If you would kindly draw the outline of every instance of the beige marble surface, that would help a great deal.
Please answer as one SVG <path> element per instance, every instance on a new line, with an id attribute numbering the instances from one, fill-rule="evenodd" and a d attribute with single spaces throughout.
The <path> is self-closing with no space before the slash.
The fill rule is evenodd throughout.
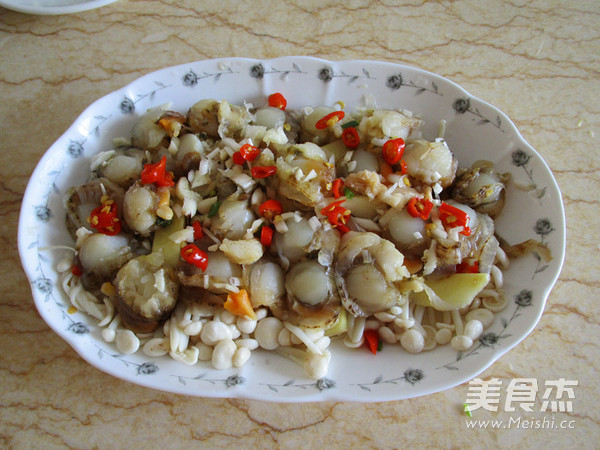
<path id="1" fill-rule="evenodd" d="M 0 9 L 0 188 L 1 220 L 0 349 L 0 448 L 106 448 L 147 446 L 157 448 L 240 446 L 262 448 L 329 447 L 398 448 L 412 445 L 422 447 L 596 447 L 600 441 L 600 385 L 598 380 L 600 328 L 599 243 L 598 193 L 600 188 L 597 136 L 600 132 L 600 4 L 597 0 L 425 1 L 394 2 L 377 0 L 267 1 L 122 0 L 97 10 L 62 16 L 32 16 Z M 267 58 L 286 55 L 306 55 L 335 59 L 371 59 L 401 62 L 442 74 L 504 111 L 549 164 L 562 190 L 567 218 L 568 243 L 565 267 L 549 298 L 545 313 L 533 333 L 481 375 L 486 379 L 536 378 L 539 382 L 560 378 L 579 380 L 572 412 L 551 415 L 557 425 L 566 419 L 572 429 L 467 429 L 461 409 L 466 397 L 467 385 L 413 400 L 372 404 L 341 403 L 271 404 L 258 401 L 191 398 L 145 389 L 113 378 L 88 365 L 42 321 L 35 308 L 28 283 L 19 263 L 16 240 L 19 208 L 27 182 L 40 157 L 87 105 L 97 98 L 155 69 L 199 59 L 228 56 Z M 484 413 L 477 417 L 509 421 L 512 412 Z"/>

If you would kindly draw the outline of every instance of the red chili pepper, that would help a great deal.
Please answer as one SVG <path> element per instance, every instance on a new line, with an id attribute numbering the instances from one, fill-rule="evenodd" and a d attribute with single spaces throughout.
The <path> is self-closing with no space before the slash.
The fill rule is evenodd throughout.
<path id="1" fill-rule="evenodd" d="M 328 114 L 316 122 L 315 127 L 318 129 L 324 129 L 332 126 L 336 123 L 341 120 L 345 117 L 345 113 L 342 111 L 335 111 Z"/>
<path id="2" fill-rule="evenodd" d="M 340 232 L 341 234 L 345 234 L 350 231 L 350 228 L 345 225 L 341 223 L 338 223 L 336 226 L 336 227 Z"/>
<path id="3" fill-rule="evenodd" d="M 259 208 L 259 213 L 264 217 L 270 220 L 272 220 L 274 216 L 282 214 L 283 210 L 282 204 L 278 200 L 270 199 L 261 204 Z"/>
<path id="4" fill-rule="evenodd" d="M 477 260 L 463 260 L 462 262 L 456 265 L 456 272 L 459 273 L 479 273 L 479 265 Z"/>
<path id="5" fill-rule="evenodd" d="M 232 155 L 232 159 L 234 163 L 239 165 L 243 165 L 246 161 L 239 150 Z"/>
<path id="6" fill-rule="evenodd" d="M 154 164 L 145 164 L 140 176 L 142 183 L 146 184 L 150 184 L 154 183 L 160 186 L 170 186 L 174 185 L 173 176 L 173 172 L 166 172 L 166 156 L 163 156 L 159 162 Z"/>
<path id="7" fill-rule="evenodd" d="M 332 193 L 334 194 L 334 198 L 338 199 L 342 196 L 343 180 L 339 178 L 338 178 L 333 181 L 332 186 Z"/>
<path id="8" fill-rule="evenodd" d="M 83 272 L 81 267 L 78 265 L 74 265 L 71 271 L 73 275 L 79 277 L 81 276 Z"/>
<path id="9" fill-rule="evenodd" d="M 388 140 L 383 146 L 382 151 L 382 155 L 384 160 L 391 165 L 397 164 L 401 159 L 403 155 L 405 147 L 405 141 L 401 138 Z"/>
<path id="10" fill-rule="evenodd" d="M 271 94 L 268 98 L 268 102 L 269 106 L 278 108 L 282 110 L 285 110 L 287 106 L 287 101 L 284 96 L 280 93 L 273 93 L 275 94 Z"/>
<path id="11" fill-rule="evenodd" d="M 337 211 L 346 211 L 346 208 L 340 206 L 344 201 L 345 203 L 345 199 L 341 199 L 343 200 L 335 201 L 326 206 L 321 210 L 321 214 L 327 216 Z"/>
<path id="12" fill-rule="evenodd" d="M 244 144 L 240 149 L 240 153 L 244 160 L 249 161 L 253 161 L 261 152 L 261 150 L 257 147 L 250 144 Z"/>
<path id="13" fill-rule="evenodd" d="M 377 330 L 371 329 L 368 330 L 364 330 L 363 335 L 365 342 L 372 353 L 375 354 L 377 353 L 379 346 L 379 336 Z"/>
<path id="14" fill-rule="evenodd" d="M 360 137 L 356 128 L 352 127 L 348 127 L 343 130 L 342 136 L 342 140 L 346 147 L 351 149 L 355 149 L 359 146 L 360 142 Z"/>
<path id="15" fill-rule="evenodd" d="M 194 244 L 189 244 L 182 248 L 181 253 L 182 258 L 187 262 L 199 268 L 204 272 L 206 270 L 208 263 L 208 256 L 205 252 L 201 250 Z"/>
<path id="16" fill-rule="evenodd" d="M 340 205 L 346 200 L 344 199 L 337 201 L 333 202 L 321 210 L 321 214 L 325 215 L 328 219 L 332 226 L 337 227 L 342 234 L 344 234 L 351 230 L 345 225 L 349 218 L 350 214 L 349 210 Z"/>
<path id="17" fill-rule="evenodd" d="M 458 208 L 448 204 L 443 201 L 439 209 L 440 215 L 440 219 L 446 228 L 454 228 L 460 226 L 464 227 L 460 234 L 467 236 L 471 235 L 471 230 L 469 226 L 469 221 L 470 217 L 466 212 Z"/>
<path id="18" fill-rule="evenodd" d="M 349 211 L 342 207 L 342 210 L 333 212 L 328 215 L 328 219 L 332 226 L 337 227 L 344 230 L 349 231 L 349 229 L 345 225 L 348 219 L 348 215 L 343 214 Z"/>
<path id="19" fill-rule="evenodd" d="M 260 240 L 263 245 L 267 247 L 271 245 L 274 232 L 272 228 L 268 226 L 263 226 L 261 230 L 261 233 Z"/>
<path id="20" fill-rule="evenodd" d="M 93 209 L 88 219 L 90 226 L 99 232 L 108 235 L 117 235 L 121 230 L 121 223 L 118 218 L 117 205 L 113 200 L 107 198 L 103 198 L 101 206 Z"/>
<path id="21" fill-rule="evenodd" d="M 406 175 L 408 172 L 407 163 L 403 160 L 402 159 L 400 163 L 401 169 L 401 173 L 402 175 Z"/>
<path id="22" fill-rule="evenodd" d="M 417 197 L 412 197 L 409 201 L 407 205 L 407 210 L 409 214 L 413 217 L 419 217 L 424 220 L 427 220 L 433 207 L 433 203 L 429 200 L 423 198 Z"/>
<path id="23" fill-rule="evenodd" d="M 254 178 L 264 178 L 268 177 L 277 173 L 277 167 L 275 166 L 257 166 L 251 168 L 251 173 Z"/>
<path id="24" fill-rule="evenodd" d="M 199 221 L 196 221 L 192 223 L 193 229 L 193 234 L 194 240 L 198 240 L 201 239 L 204 235 L 204 231 L 203 233 L 202 227 Z"/>

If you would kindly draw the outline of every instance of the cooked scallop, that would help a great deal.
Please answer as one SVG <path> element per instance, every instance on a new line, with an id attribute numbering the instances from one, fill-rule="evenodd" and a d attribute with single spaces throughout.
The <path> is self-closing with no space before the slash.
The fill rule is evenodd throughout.
<path id="1" fill-rule="evenodd" d="M 251 225 L 255 218 L 254 214 L 249 205 L 249 202 L 245 200 L 226 200 L 220 204 L 218 211 L 211 224 L 211 231 L 220 238 L 227 238 L 232 240 L 241 239 Z"/>
<path id="2" fill-rule="evenodd" d="M 65 196 L 65 205 L 67 212 L 67 226 L 69 230 L 74 235 L 77 229 L 84 227 L 91 229 L 88 219 L 94 209 L 101 205 L 101 198 L 105 195 L 116 203 L 118 211 L 122 211 L 123 201 L 125 191 L 115 183 L 106 178 L 96 178 L 86 183 L 69 189 Z"/>
<path id="3" fill-rule="evenodd" d="M 150 109 L 142 116 L 134 126 L 132 132 L 132 144 L 139 149 L 148 150 L 156 149 L 162 143 L 164 138 L 167 137 L 167 131 L 157 123 L 168 108 L 169 105 L 162 105 Z"/>
<path id="4" fill-rule="evenodd" d="M 346 309 L 356 316 L 361 317 L 369 316 L 374 313 L 384 311 L 401 302 L 401 295 L 394 283 L 410 275 L 403 265 L 404 257 L 392 243 L 371 232 L 350 232 L 345 234 L 343 238 L 335 267 L 336 279 L 342 302 Z"/>
<path id="5" fill-rule="evenodd" d="M 443 188 L 450 186 L 454 180 L 457 169 L 457 161 L 444 140 L 430 141 L 421 139 L 407 142 L 403 158 L 406 164 L 409 175 L 421 183 L 432 186 L 438 183 Z"/>
<path id="6" fill-rule="evenodd" d="M 285 276 L 283 269 L 276 263 L 265 259 L 261 259 L 249 268 L 249 279 L 250 297 L 252 304 L 255 308 L 261 306 L 270 306 L 281 299 L 285 292 L 284 282 Z"/>
<path id="7" fill-rule="evenodd" d="M 390 240 L 403 252 L 416 253 L 423 250 L 428 247 L 429 241 L 428 234 L 425 227 L 427 222 L 419 217 L 414 217 L 409 214 L 406 208 L 400 209 L 394 208 L 388 210 L 381 218 L 379 223 L 384 229 Z"/>
<path id="8" fill-rule="evenodd" d="M 79 260 L 85 272 L 91 273 L 102 279 L 107 279 L 116 272 L 126 262 L 133 257 L 133 249 L 129 237 L 123 234 L 112 235 L 112 236 L 100 233 L 93 233 L 84 238 L 78 251 Z"/>
<path id="9" fill-rule="evenodd" d="M 325 152 L 317 145 L 310 143 L 296 145 L 288 148 L 286 156 L 278 158 L 276 162 L 279 194 L 282 196 L 308 207 L 313 207 L 322 200 L 335 177 L 335 167 L 327 161 Z"/>
<path id="10" fill-rule="evenodd" d="M 340 313 L 341 306 L 333 275 L 333 270 L 320 264 L 313 260 L 306 260 L 293 266 L 286 276 L 285 281 L 286 298 L 270 307 L 274 315 L 280 319 L 302 327 L 323 329 L 332 326 Z"/>
<path id="11" fill-rule="evenodd" d="M 159 200 L 158 196 L 151 186 L 136 183 L 125 194 L 123 205 L 123 217 L 127 225 L 135 232 L 143 236 L 148 236 L 152 231 L 158 217 L 156 211 Z"/>
<path id="12" fill-rule="evenodd" d="M 174 309 L 177 304 L 179 283 L 172 268 L 165 264 L 161 253 L 154 253 L 132 259 L 119 270 L 116 279 L 118 298 L 117 308 L 125 325 L 134 331 L 144 333 L 153 331 L 158 325 L 160 321 L 166 319 Z"/>
<path id="13" fill-rule="evenodd" d="M 487 214 L 493 218 L 497 217 L 503 209 L 505 198 L 505 190 L 510 174 L 501 174 L 495 171 L 491 163 L 487 161 L 477 161 L 470 169 L 463 172 L 459 175 L 455 181 L 452 193 L 452 197 L 459 202 L 467 205 L 474 209 L 478 212 Z"/>

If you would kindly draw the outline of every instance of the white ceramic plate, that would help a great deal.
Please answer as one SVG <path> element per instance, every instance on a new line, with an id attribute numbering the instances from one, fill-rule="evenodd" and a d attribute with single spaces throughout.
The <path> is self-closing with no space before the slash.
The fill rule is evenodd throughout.
<path id="1" fill-rule="evenodd" d="M 391 63 L 364 61 L 328 61 L 306 57 L 285 57 L 271 60 L 257 60 L 233 58 L 194 62 L 151 73 L 93 103 L 44 155 L 33 173 L 23 200 L 19 228 L 19 248 L 23 265 L 30 281 L 37 309 L 49 325 L 91 364 L 112 375 L 143 386 L 189 395 L 212 397 L 240 397 L 282 402 L 338 400 L 357 401 L 379 401 L 403 399 L 428 394 L 452 387 L 473 378 L 528 335 L 539 320 L 547 297 L 558 276 L 564 259 L 565 239 L 565 218 L 560 192 L 551 172 L 535 150 L 526 143 L 510 120 L 499 110 L 474 97 L 448 79 L 419 69 Z M 127 356 L 119 355 L 113 345 L 104 342 L 93 319 L 81 313 L 68 314 L 68 300 L 57 283 L 56 264 L 63 255 L 62 251 L 43 249 L 49 246 L 74 245 L 65 228 L 63 195 L 70 186 L 84 182 L 88 174 L 90 157 L 97 152 L 110 149 L 113 137 L 128 136 L 134 122 L 149 107 L 172 102 L 171 109 L 185 113 L 195 101 L 205 98 L 225 99 L 234 103 L 250 102 L 256 105 L 265 104 L 267 94 L 282 91 L 288 100 L 288 109 L 309 105 L 331 105 L 341 99 L 349 106 L 362 103 L 366 95 L 374 95 L 378 107 L 406 109 L 422 114 L 426 120 L 425 136 L 433 139 L 440 119 L 447 120 L 446 137 L 461 166 L 469 166 L 478 159 L 491 160 L 500 172 L 510 172 L 517 181 L 530 184 L 535 188 L 528 192 L 509 185 L 505 210 L 497 220 L 497 232 L 511 244 L 534 238 L 549 245 L 554 258 L 548 264 L 531 253 L 514 262 L 505 274 L 505 289 L 509 304 L 468 352 L 458 353 L 447 346 L 416 355 L 407 354 L 398 346 L 387 346 L 375 356 L 363 349 L 353 351 L 334 343 L 332 363 L 327 377 L 318 381 L 306 379 L 302 368 L 273 353 L 254 351 L 250 361 L 241 369 L 217 371 L 204 362 L 190 367 L 166 357 L 153 360 L 140 352 Z"/>
<path id="2" fill-rule="evenodd" d="M 118 0 L 0 0 L 0 6 L 19 12 L 40 15 L 57 15 L 75 13 L 94 9 L 114 2 Z"/>

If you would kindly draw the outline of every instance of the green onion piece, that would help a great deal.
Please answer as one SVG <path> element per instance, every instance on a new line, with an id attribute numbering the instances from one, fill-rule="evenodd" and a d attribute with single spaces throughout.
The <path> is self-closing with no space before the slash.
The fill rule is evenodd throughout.
<path id="1" fill-rule="evenodd" d="M 355 120 L 351 121 L 341 125 L 341 128 L 344 129 L 351 127 L 357 127 L 359 124 L 360 123 Z"/>
<path id="2" fill-rule="evenodd" d="M 164 228 L 171 224 L 173 220 L 174 219 L 171 219 L 167 220 L 160 217 L 157 217 L 156 221 L 156 225 L 161 227 Z"/>
<path id="3" fill-rule="evenodd" d="M 383 341 L 379 339 L 377 349 L 378 352 L 382 350 L 383 345 Z"/>
<path id="4" fill-rule="evenodd" d="M 345 187 L 343 193 L 344 191 L 344 196 L 348 199 L 350 199 L 354 197 L 355 195 L 349 188 Z"/>
<path id="5" fill-rule="evenodd" d="M 219 209 L 221 202 L 219 202 L 217 201 L 211 205 L 208 215 L 209 219 L 210 218 L 214 217 L 217 213 Z"/>

